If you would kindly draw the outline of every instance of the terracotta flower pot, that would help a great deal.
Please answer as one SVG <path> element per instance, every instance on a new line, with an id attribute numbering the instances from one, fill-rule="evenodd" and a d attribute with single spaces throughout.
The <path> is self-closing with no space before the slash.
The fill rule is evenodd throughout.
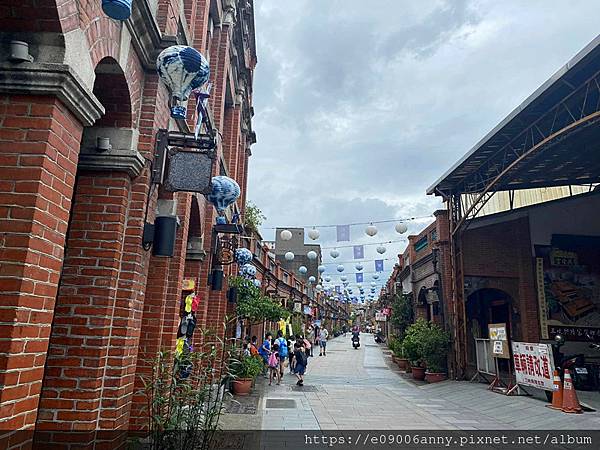
<path id="1" fill-rule="evenodd" d="M 234 394 L 242 396 L 250 393 L 252 385 L 253 379 L 249 378 L 245 378 L 241 379 L 237 379 L 232 382 L 232 389 Z"/>
<path id="2" fill-rule="evenodd" d="M 421 381 L 425 379 L 425 370 L 427 370 L 423 367 L 413 366 L 411 366 L 413 377 L 416 380 L 421 380 Z"/>
<path id="3" fill-rule="evenodd" d="M 392 354 L 391 357 L 393 362 L 397 364 L 398 362 L 398 358 L 396 356 Z"/>
<path id="4" fill-rule="evenodd" d="M 398 357 L 395 362 L 396 362 L 400 370 L 404 370 L 405 371 L 407 370 L 409 366 L 409 362 L 408 359 L 404 358 L 400 358 Z"/>
<path id="5" fill-rule="evenodd" d="M 425 380 L 429 383 L 435 383 L 443 381 L 447 378 L 446 373 L 430 372 L 426 372 L 425 375 Z"/>

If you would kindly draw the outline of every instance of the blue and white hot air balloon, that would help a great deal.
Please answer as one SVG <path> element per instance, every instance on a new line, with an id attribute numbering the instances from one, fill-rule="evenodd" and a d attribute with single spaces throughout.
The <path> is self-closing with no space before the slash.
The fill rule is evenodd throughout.
<path id="1" fill-rule="evenodd" d="M 326 267 L 323 265 L 319 265 L 318 268 L 318 272 L 322 274 L 323 273 L 326 271 Z"/>
<path id="2" fill-rule="evenodd" d="M 331 281 L 331 277 L 329 276 L 325 276 L 324 280 L 327 282 L 330 282 Z"/>
<path id="3" fill-rule="evenodd" d="M 226 176 L 214 176 L 211 181 L 211 193 L 206 195 L 207 200 L 215 207 L 219 215 L 217 218 L 217 224 L 222 224 L 226 223 L 226 218 L 224 217 L 224 213 L 227 207 L 234 203 L 241 193 L 239 185 L 232 179 Z"/>
<path id="4" fill-rule="evenodd" d="M 338 265 L 337 267 L 337 271 L 341 273 L 342 272 L 344 271 L 344 266 L 342 265 Z"/>
<path id="5" fill-rule="evenodd" d="M 241 275 L 251 278 L 255 277 L 256 273 L 257 272 L 256 267 L 251 264 L 246 264 L 241 267 L 240 271 Z"/>
<path id="6" fill-rule="evenodd" d="M 175 45 L 167 48 L 160 53 L 156 62 L 158 74 L 168 87 L 170 88 L 173 102 L 171 106 L 171 117 L 181 119 L 186 119 L 186 108 L 178 103 L 187 100 L 192 90 L 199 88 L 209 80 L 210 74 L 210 69 L 209 64 L 202 54 L 192 47 L 180 45 Z"/>
<path id="7" fill-rule="evenodd" d="M 303 275 L 305 275 L 306 274 L 308 270 L 307 267 L 303 266 L 301 266 L 298 268 L 298 272 Z"/>
<path id="8" fill-rule="evenodd" d="M 342 282 L 346 282 L 348 278 L 346 275 L 342 275 L 340 278 L 340 279 Z"/>
<path id="9" fill-rule="evenodd" d="M 252 253 L 249 249 L 243 248 L 237 248 L 235 251 L 235 259 L 238 265 L 242 266 L 251 262 L 253 258 L 253 254 Z"/>
<path id="10" fill-rule="evenodd" d="M 314 283 L 315 283 L 316 279 L 314 276 L 310 276 L 308 279 L 308 280 L 311 284 Z"/>
<path id="11" fill-rule="evenodd" d="M 258 279 L 254 279 L 253 282 L 254 286 L 258 288 L 262 287 L 261 286 L 261 281 Z"/>
<path id="12" fill-rule="evenodd" d="M 372 275 L 372 278 L 375 280 L 379 279 L 379 274 L 376 273 Z"/>
<path id="13" fill-rule="evenodd" d="M 363 265 L 361 263 L 357 263 L 355 266 L 356 270 L 358 271 L 362 271 L 363 269 Z"/>
<path id="14" fill-rule="evenodd" d="M 111 18 L 117 20 L 123 21 L 127 20 L 130 16 L 132 11 L 132 0 L 102 0 L 102 8 L 105 14 Z"/>

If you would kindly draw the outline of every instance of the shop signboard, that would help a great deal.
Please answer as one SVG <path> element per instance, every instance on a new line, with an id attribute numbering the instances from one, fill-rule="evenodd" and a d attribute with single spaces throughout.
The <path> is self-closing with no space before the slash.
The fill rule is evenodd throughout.
<path id="1" fill-rule="evenodd" d="M 293 312 L 298 313 L 300 313 L 302 310 L 302 304 L 300 302 L 296 302 L 294 303 Z"/>
<path id="2" fill-rule="evenodd" d="M 507 330 L 506 323 L 497 323 L 495 324 L 488 324 L 489 339 L 490 339 L 492 350 L 492 356 L 496 358 L 510 359 L 510 355 L 509 351 L 508 344 Z"/>
<path id="3" fill-rule="evenodd" d="M 375 320 L 379 322 L 383 322 L 387 321 L 387 316 L 384 314 L 380 312 L 376 312 L 375 316 Z"/>
<path id="4" fill-rule="evenodd" d="M 554 364 L 552 352 L 552 348 L 550 344 L 536 343 L 512 342 L 513 358 L 513 362 L 515 369 L 517 383 L 521 385 L 535 387 L 539 389 L 553 391 L 553 378 Z"/>

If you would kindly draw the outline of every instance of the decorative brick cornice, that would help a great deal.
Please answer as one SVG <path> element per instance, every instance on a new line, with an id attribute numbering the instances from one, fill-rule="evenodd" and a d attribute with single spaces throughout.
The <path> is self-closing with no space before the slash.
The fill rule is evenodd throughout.
<path id="1" fill-rule="evenodd" d="M 19 64 L 3 63 L 0 66 L 0 92 L 6 93 L 40 95 L 54 95 L 61 100 L 70 111 L 81 120 L 83 126 L 90 126 L 104 114 L 104 108 L 95 96 L 85 87 L 83 83 L 68 65 L 52 63 L 23 63 Z"/>

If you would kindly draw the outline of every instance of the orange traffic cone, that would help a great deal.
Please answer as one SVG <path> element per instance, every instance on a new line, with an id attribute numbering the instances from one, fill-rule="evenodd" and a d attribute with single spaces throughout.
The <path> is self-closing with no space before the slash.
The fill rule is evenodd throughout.
<path id="1" fill-rule="evenodd" d="M 564 373 L 564 385 L 563 396 L 562 411 L 566 413 L 576 413 L 578 414 L 583 412 L 580 404 L 577 397 L 572 381 L 569 370 L 565 368 Z"/>
<path id="2" fill-rule="evenodd" d="M 558 410 L 562 410 L 563 400 L 563 386 L 558 371 L 554 369 L 553 374 L 553 392 L 552 401 L 551 405 L 546 405 L 547 407 Z"/>

